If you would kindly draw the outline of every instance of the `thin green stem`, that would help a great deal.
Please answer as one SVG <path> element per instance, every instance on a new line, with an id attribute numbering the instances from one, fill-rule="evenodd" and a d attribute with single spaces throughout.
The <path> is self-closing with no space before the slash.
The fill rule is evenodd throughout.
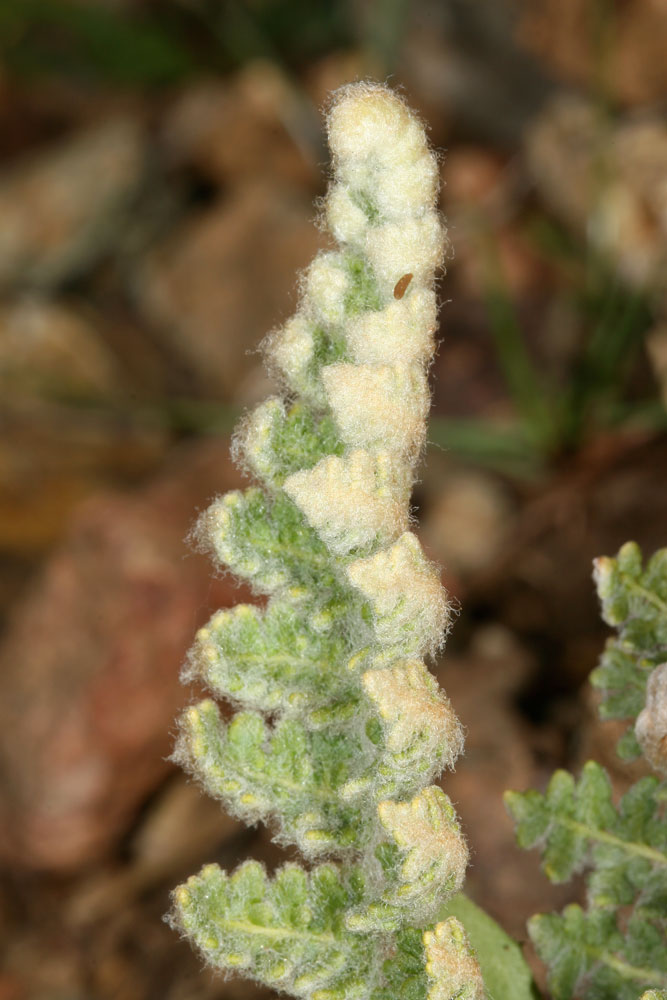
<path id="1" fill-rule="evenodd" d="M 246 934 L 268 937 L 274 939 L 294 938 L 304 940 L 316 941 L 328 944 L 335 944 L 334 933 L 328 932 L 318 934 L 305 931 L 299 931 L 288 928 L 276 928 L 257 925 L 244 921 L 226 920 L 228 921 L 219 921 L 219 926 Z"/>
<path id="2" fill-rule="evenodd" d="M 646 845 L 624 840 L 618 836 L 577 821 L 576 820 L 559 818 L 558 820 L 562 825 L 576 833 L 589 839 L 615 846 L 633 855 L 645 858 L 656 864 L 667 866 L 667 855 Z"/>
<path id="3" fill-rule="evenodd" d="M 650 985 L 663 987 L 667 985 L 667 976 L 658 970 L 633 966 L 609 953 L 591 946 L 586 946 L 587 953 L 603 964 L 614 970 L 627 979 L 635 980 L 643 986 Z"/>
<path id="4" fill-rule="evenodd" d="M 234 653 L 234 662 L 250 665 L 259 663 L 269 666 L 283 666 L 296 667 L 303 666 L 305 671 L 317 668 L 322 671 L 333 669 L 337 665 L 333 662 L 318 658 L 309 659 L 304 657 L 296 657 L 285 654 L 255 654 L 251 653 L 245 654 Z"/>
<path id="5" fill-rule="evenodd" d="M 667 615 L 667 603 L 652 592 L 648 590 L 631 578 L 624 574 L 620 574 L 625 585 L 650 603 L 663 614 Z"/>
<path id="6" fill-rule="evenodd" d="M 319 788 L 313 785 L 307 786 L 302 781 L 297 782 L 261 771 L 255 770 L 248 766 L 243 767 L 243 777 L 254 779 L 259 786 L 268 784 L 276 785 L 292 793 L 298 793 L 301 797 L 314 798 L 326 802 L 334 802 L 338 804 L 335 792 L 330 788 Z"/>

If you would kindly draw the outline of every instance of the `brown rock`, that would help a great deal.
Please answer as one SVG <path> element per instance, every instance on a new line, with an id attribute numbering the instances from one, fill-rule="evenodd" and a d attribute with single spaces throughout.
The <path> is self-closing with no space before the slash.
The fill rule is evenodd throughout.
<path id="1" fill-rule="evenodd" d="M 209 797 L 198 785 L 179 773 L 170 782 L 132 839 L 130 851 L 134 862 L 140 869 L 173 870 L 211 852 L 221 844 L 247 828 L 243 822 L 228 815 L 219 802 Z"/>
<path id="2" fill-rule="evenodd" d="M 214 79 L 196 82 L 183 92 L 167 113 L 160 136 L 167 161 L 174 166 L 194 165 L 212 180 L 227 185 L 246 185 L 249 178 L 263 177 L 309 188 L 319 183 L 318 162 L 322 159 L 317 144 L 320 128 L 315 111 L 302 103 L 276 65 L 264 62 L 251 62 L 230 82 Z"/>
<path id="3" fill-rule="evenodd" d="M 220 862 L 223 850 L 231 865 L 239 852 L 239 833 L 246 839 L 253 836 L 242 822 L 227 815 L 219 802 L 209 797 L 200 787 L 177 772 L 154 799 L 129 845 L 129 863 L 120 868 L 116 865 L 107 871 L 96 872 L 80 886 L 67 907 L 66 918 L 74 926 L 89 925 L 121 909 L 140 895 L 162 883 L 174 885 L 187 873 L 214 859 Z"/>
<path id="4" fill-rule="evenodd" d="M 262 184 L 245 187 L 232 201 L 219 204 L 199 218 L 185 224 L 170 241 L 152 253 L 136 275 L 136 292 L 142 313 L 189 364 L 209 391 L 221 391 L 232 397 L 241 378 L 254 364 L 248 353 L 279 320 L 287 318 L 294 306 L 294 274 L 308 263 L 323 241 L 312 223 L 310 206 L 303 200 L 288 196 L 285 191 Z"/>
<path id="5" fill-rule="evenodd" d="M 528 163 L 536 185 L 545 201 L 578 236 L 587 239 L 614 261 L 621 276 L 635 287 L 653 286 L 666 298 L 667 292 L 664 271 L 664 256 L 667 239 L 667 126 L 657 118 L 626 121 L 611 129 L 601 118 L 595 106 L 579 99 L 558 97 L 548 105 L 527 134 L 526 145 Z"/>
<path id="6" fill-rule="evenodd" d="M 142 178 L 146 148 L 143 130 L 134 119 L 117 118 L 69 138 L 58 145 L 14 165 L 0 177 L 0 216 L 3 221 L 0 237 L 0 288 L 15 285 L 49 287 L 60 283 L 94 262 L 111 244 Z"/>
<path id="7" fill-rule="evenodd" d="M 82 311 L 60 302 L 36 297 L 27 297 L 0 307 L 0 386 L 4 395 L 30 394 L 53 395 L 60 397 L 96 397 L 109 395 L 120 385 L 120 374 L 116 363 L 93 324 Z"/>
<path id="8" fill-rule="evenodd" d="M 533 0 L 519 5 L 524 12 L 518 23 L 518 34 L 523 43 L 567 82 L 591 88 L 599 87 L 600 57 L 604 47 L 605 83 L 611 99 L 632 105 L 662 100 L 667 89 L 667 66 L 664 55 L 667 39 L 667 8 L 661 0 L 626 0 L 622 3 L 609 4 L 604 10 L 604 24 L 600 16 L 593 18 L 589 0 Z"/>
<path id="9" fill-rule="evenodd" d="M 0 408 L 3 432 L 0 438 L 0 550 L 21 557 L 32 557 L 60 539 L 68 519 L 78 502 L 105 484 L 135 481 L 147 475 L 163 457 L 167 446 L 167 429 L 133 422 L 120 412 L 96 412 L 28 398 L 22 400 L 6 395 Z"/>
<path id="10" fill-rule="evenodd" d="M 52 870 L 77 868 L 103 855 L 126 826 L 140 803 L 167 772 L 174 715 L 189 697 L 178 681 L 179 667 L 196 628 L 214 607 L 234 603 L 237 595 L 229 580 L 210 581 L 211 569 L 204 557 L 187 557 L 183 538 L 197 506 L 203 506 L 212 494 L 238 484 L 238 476 L 226 458 L 227 443 L 215 442 L 178 458 L 160 480 L 136 495 L 102 494 L 82 506 L 67 537 L 14 615 L 0 653 L 0 854 L 13 864 Z"/>
<path id="11" fill-rule="evenodd" d="M 515 518 L 515 512 L 508 496 L 496 478 L 479 471 L 450 469 L 448 477 L 441 482 L 433 503 L 424 517 L 422 528 L 424 539 L 435 559 L 444 566 L 448 574 L 469 578 L 489 566 L 498 555 Z"/>

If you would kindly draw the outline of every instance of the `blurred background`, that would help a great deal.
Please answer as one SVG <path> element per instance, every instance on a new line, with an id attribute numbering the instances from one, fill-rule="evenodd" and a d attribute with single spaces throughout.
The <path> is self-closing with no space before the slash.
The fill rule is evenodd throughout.
<path id="1" fill-rule="evenodd" d="M 578 888 L 550 888 L 533 856 L 517 851 L 500 797 L 506 787 L 542 786 L 555 766 L 577 767 L 592 754 L 611 767 L 620 790 L 631 773 L 613 761 L 614 726 L 598 724 L 586 680 L 605 640 L 590 577 L 592 559 L 633 538 L 648 552 L 666 543 L 667 425 L 667 6 L 663 0 L 173 0 L 4 0 L 0 5 L 0 482 L 0 1000 L 216 1000 L 270 996 L 250 984 L 216 978 L 162 921 L 171 887 L 209 860 L 228 868 L 249 854 L 277 865 L 283 857 L 265 829 L 244 829 L 186 781 L 168 761 L 177 711 L 194 696 L 178 682 L 178 670 L 195 631 L 215 608 L 247 598 L 184 541 L 198 509 L 241 481 L 228 458 L 229 432 L 239 414 L 272 391 L 256 348 L 263 336 L 295 310 L 297 275 L 327 238 L 314 224 L 313 201 L 324 192 L 327 167 L 320 112 L 330 89 L 362 77 L 388 79 L 420 111 L 442 156 L 442 203 L 452 238 L 442 303 L 430 438 L 414 499 L 422 538 L 461 610 L 438 673 L 468 731 L 467 757 L 443 785 L 457 804 L 473 850 L 468 892 L 520 940 L 527 915 L 572 900 Z"/>

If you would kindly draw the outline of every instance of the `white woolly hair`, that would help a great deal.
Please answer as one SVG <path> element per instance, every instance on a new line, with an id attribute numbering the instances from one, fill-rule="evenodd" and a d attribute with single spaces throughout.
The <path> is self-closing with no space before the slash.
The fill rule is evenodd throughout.
<path id="1" fill-rule="evenodd" d="M 226 697 L 244 707 L 268 761 L 276 728 L 267 719 L 298 733 L 305 763 L 326 725 L 351 742 L 353 753 L 340 784 L 317 794 L 302 776 L 288 795 L 295 804 L 291 813 L 269 780 L 249 785 L 245 766 L 234 759 L 231 777 L 220 763 L 230 731 L 210 699 L 185 711 L 176 757 L 239 817 L 276 823 L 278 842 L 296 844 L 309 861 L 329 855 L 358 862 L 367 880 L 363 899 L 344 919 L 348 930 L 376 935 L 370 948 L 379 960 L 393 947 L 385 929 L 433 921 L 446 893 L 459 891 L 469 855 L 451 803 L 434 782 L 462 751 L 462 728 L 422 659 L 441 648 L 452 614 L 437 568 L 428 559 L 410 525 L 410 495 L 425 437 L 429 401 L 427 370 L 433 355 L 436 318 L 435 282 L 447 241 L 436 206 L 439 169 L 420 122 L 401 98 L 380 84 L 362 83 L 337 90 L 326 116 L 334 175 L 321 209 L 338 247 L 319 253 L 301 277 L 298 312 L 264 343 L 267 364 L 285 390 L 247 415 L 234 439 L 234 460 L 262 481 L 264 491 L 233 492 L 215 501 L 197 528 L 221 561 L 269 598 L 268 611 L 245 611 L 247 619 L 286 615 L 280 655 L 298 659 L 299 651 L 331 627 L 344 643 L 335 647 L 339 662 L 322 662 L 322 670 L 341 670 L 351 713 L 339 701 L 295 700 L 274 683 L 268 704 L 259 703 L 265 689 L 244 677 Z M 473 1000 L 484 997 L 481 975 L 459 925 L 446 920 L 423 938 L 430 1000 L 446 1000 L 452 982 Z M 216 640 L 227 619 L 215 619 L 200 633 L 185 676 L 225 684 L 228 648 Z M 320 587 L 307 576 L 289 576 L 315 532 L 323 546 L 316 553 L 328 581 Z M 335 815 L 348 815 L 348 806 L 360 819 L 355 842 L 337 840 Z M 303 402 L 313 419 L 306 430 L 290 420 L 288 400 Z M 309 630 L 293 640 L 290 614 L 303 616 Z M 325 608 L 327 585 L 343 610 L 338 616 Z M 381 844 L 395 859 L 383 868 L 375 851 Z M 317 437 L 320 417 L 334 437 Z M 291 456 L 291 464 L 281 463 L 278 446 Z M 299 996 L 309 992 L 289 983 Z M 188 916 L 201 924 L 205 915 Z"/>

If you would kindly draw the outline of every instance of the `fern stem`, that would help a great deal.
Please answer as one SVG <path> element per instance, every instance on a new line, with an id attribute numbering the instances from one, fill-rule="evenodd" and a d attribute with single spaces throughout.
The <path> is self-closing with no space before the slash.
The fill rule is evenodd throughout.
<path id="1" fill-rule="evenodd" d="M 273 927 L 255 924 L 245 921 L 223 921 L 218 923 L 231 931 L 267 937 L 271 939 L 299 939 L 320 942 L 318 943 L 334 944 L 336 939 L 332 932 L 314 933 L 283 927 Z"/>
<path id="2" fill-rule="evenodd" d="M 633 966 L 609 953 L 591 946 L 586 946 L 586 951 L 598 961 L 617 972 L 624 978 L 636 981 L 644 988 L 648 985 L 662 987 L 667 986 L 667 977 L 658 970 Z"/>
<path id="3" fill-rule="evenodd" d="M 558 822 L 565 827 L 580 835 L 592 840 L 609 844 L 620 848 L 630 854 L 645 858 L 656 864 L 667 866 L 667 855 L 656 849 L 643 844 L 627 841 L 603 830 L 591 827 L 575 820 L 558 817 Z"/>
<path id="4" fill-rule="evenodd" d="M 644 587 L 626 574 L 621 573 L 621 578 L 624 584 L 631 590 L 632 590 L 654 606 L 659 611 L 663 614 L 667 615 L 667 602 L 663 601 L 658 595 Z"/>
<path id="5" fill-rule="evenodd" d="M 274 786 L 278 786 L 288 791 L 299 793 L 303 793 L 303 783 L 292 781 L 288 779 L 272 775 L 270 779 L 270 785 Z M 307 794 L 312 798 L 325 802 L 337 803 L 338 801 L 334 791 L 328 788 L 321 789 L 310 787 Z M 244 774 L 257 780 L 267 782 L 266 772 L 258 771 L 244 766 Z"/>

